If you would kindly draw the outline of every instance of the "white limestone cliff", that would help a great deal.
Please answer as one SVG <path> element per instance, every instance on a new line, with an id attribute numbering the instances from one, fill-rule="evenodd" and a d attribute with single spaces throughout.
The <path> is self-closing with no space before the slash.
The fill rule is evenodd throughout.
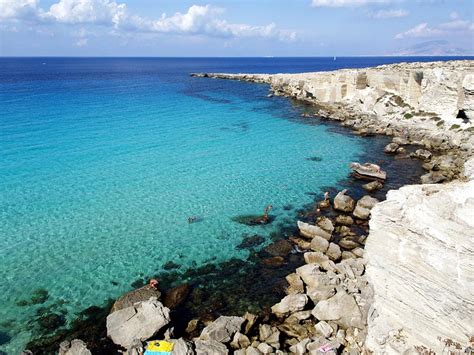
<path id="1" fill-rule="evenodd" d="M 414 353 L 414 346 L 424 346 L 438 353 L 443 352 L 443 339 L 450 339 L 466 347 L 474 331 L 474 158 L 465 163 L 465 171 L 468 181 L 456 181 L 446 184 L 405 186 L 398 190 L 389 191 L 386 201 L 379 203 L 371 212 L 370 233 L 366 243 L 367 276 L 375 291 L 372 315 L 368 318 L 368 336 L 365 345 L 376 354 L 391 354 Z"/>

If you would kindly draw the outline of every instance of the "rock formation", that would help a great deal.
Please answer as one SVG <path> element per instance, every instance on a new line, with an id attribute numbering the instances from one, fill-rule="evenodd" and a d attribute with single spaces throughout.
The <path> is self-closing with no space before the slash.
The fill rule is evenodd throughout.
<path id="1" fill-rule="evenodd" d="M 472 321 L 474 307 L 474 158 L 466 163 L 466 175 L 470 180 L 466 182 L 458 181 L 441 185 L 410 185 L 388 193 L 387 200 L 376 205 L 371 211 L 370 234 L 366 244 L 366 250 L 368 261 L 367 276 L 375 291 L 373 313 L 369 320 L 367 345 L 375 354 L 394 353 L 403 353 L 407 350 L 413 351 L 413 346 L 423 346 L 438 353 L 442 352 L 445 339 L 450 339 L 465 346 L 474 332 L 474 325 Z"/>

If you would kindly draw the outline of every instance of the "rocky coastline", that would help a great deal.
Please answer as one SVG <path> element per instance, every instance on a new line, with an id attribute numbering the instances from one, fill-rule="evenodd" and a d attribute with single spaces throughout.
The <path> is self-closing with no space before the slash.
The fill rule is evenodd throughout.
<path id="1" fill-rule="evenodd" d="M 173 343 L 175 354 L 335 354 L 339 353 L 360 354 L 437 353 L 444 349 L 467 348 L 474 332 L 469 318 L 473 310 L 472 298 L 473 248 L 472 241 L 474 198 L 474 61 L 452 61 L 448 62 L 398 64 L 365 69 L 350 69 L 331 72 L 298 74 L 192 74 L 197 77 L 239 80 L 270 84 L 270 96 L 282 95 L 310 104 L 313 111 L 304 114 L 305 119 L 334 120 L 364 136 L 385 135 L 394 137 L 384 150 L 388 156 L 419 160 L 426 172 L 421 178 L 422 185 L 411 185 L 389 192 L 384 202 L 378 193 L 386 181 L 375 166 L 372 176 L 354 167 L 354 179 L 366 178 L 361 184 L 366 193 L 356 197 L 351 190 L 333 191 L 294 222 L 297 233 L 270 244 L 265 262 L 271 265 L 286 263 L 286 258 L 297 255 L 303 258 L 286 276 L 283 285 L 285 296 L 267 311 L 259 314 L 223 315 L 215 319 L 190 319 L 180 331 L 173 313 L 186 298 L 189 290 L 181 284 L 163 294 L 148 284 L 118 299 L 106 319 L 106 336 L 126 354 L 142 354 L 147 340 L 166 339 Z M 77 339 L 61 343 L 59 354 L 92 354 L 85 342 Z"/>

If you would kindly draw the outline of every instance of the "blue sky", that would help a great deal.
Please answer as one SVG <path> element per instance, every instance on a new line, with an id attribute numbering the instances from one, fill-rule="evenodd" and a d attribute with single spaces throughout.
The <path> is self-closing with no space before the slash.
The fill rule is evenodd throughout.
<path id="1" fill-rule="evenodd" d="M 166 0 L 0 0 L 0 56 L 264 56 L 421 55 L 459 55 L 474 54 L 474 0 L 252 0 L 188 1 Z"/>

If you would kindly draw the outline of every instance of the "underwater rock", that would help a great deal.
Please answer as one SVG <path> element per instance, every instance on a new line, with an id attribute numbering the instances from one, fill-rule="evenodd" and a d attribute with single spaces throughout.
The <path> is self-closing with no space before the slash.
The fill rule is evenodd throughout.
<path id="1" fill-rule="evenodd" d="M 186 283 L 175 287 L 169 290 L 164 293 L 163 302 L 164 306 L 173 309 L 179 306 L 185 301 L 189 294 L 191 289 L 190 285 Z"/>
<path id="2" fill-rule="evenodd" d="M 251 249 L 256 247 L 261 244 L 265 241 L 265 237 L 258 235 L 253 235 L 251 236 L 245 236 L 240 244 L 236 246 L 236 249 Z"/>
<path id="3" fill-rule="evenodd" d="M 287 256 L 293 249 L 293 245 L 289 242 L 286 240 L 282 239 L 268 245 L 264 250 L 268 253 L 273 256 Z"/>

